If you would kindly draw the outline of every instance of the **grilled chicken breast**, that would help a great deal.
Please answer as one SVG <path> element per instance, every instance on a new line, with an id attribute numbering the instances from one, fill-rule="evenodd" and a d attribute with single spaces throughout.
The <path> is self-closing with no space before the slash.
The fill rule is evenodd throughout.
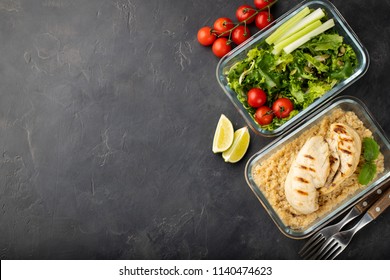
<path id="1" fill-rule="evenodd" d="M 330 152 L 328 144 L 322 136 L 314 136 L 306 142 L 299 152 L 290 169 L 285 182 L 285 194 L 288 201 L 294 209 L 303 214 L 308 214 L 318 210 L 318 195 L 317 188 L 324 187 L 330 171 L 330 165 L 329 158 Z"/>
<path id="2" fill-rule="evenodd" d="M 333 123 L 330 128 L 330 139 L 328 140 L 330 144 L 331 155 L 335 155 L 335 159 L 338 157 L 338 166 L 337 170 L 334 175 L 329 177 L 325 186 L 321 190 L 322 193 L 329 193 L 339 186 L 343 181 L 354 173 L 359 162 L 361 151 L 361 140 L 359 136 L 355 130 L 347 125 L 339 123 Z M 337 166 L 335 164 L 333 167 Z"/>

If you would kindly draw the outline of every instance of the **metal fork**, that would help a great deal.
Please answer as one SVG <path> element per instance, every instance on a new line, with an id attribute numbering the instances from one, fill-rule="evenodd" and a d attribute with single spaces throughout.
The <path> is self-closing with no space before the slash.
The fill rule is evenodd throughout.
<path id="1" fill-rule="evenodd" d="M 369 208 L 378 198 L 380 194 L 388 188 L 390 184 L 386 184 L 385 186 L 382 186 L 375 191 L 370 194 L 362 201 L 353 207 L 350 211 L 341 221 L 334 225 L 329 226 L 319 231 L 306 242 L 303 248 L 299 251 L 299 255 L 306 259 L 312 257 L 331 236 L 340 231 L 344 226 L 357 217 Z"/>
<path id="2" fill-rule="evenodd" d="M 304 258 L 310 258 L 313 254 L 317 252 L 320 247 L 333 235 L 338 232 L 342 227 L 355 218 L 361 214 L 360 210 L 355 206 L 351 210 L 340 222 L 334 225 L 325 228 L 315 234 L 304 246 L 298 253 Z"/>
<path id="3" fill-rule="evenodd" d="M 348 230 L 340 232 L 335 234 L 331 237 L 322 245 L 320 249 L 313 257 L 313 259 L 333 259 L 337 257 L 348 245 L 351 241 L 356 232 L 358 231 L 373 220 L 377 218 L 380 214 L 384 212 L 389 205 L 390 207 L 390 188 L 381 196 L 382 197 L 370 207 L 365 214 L 356 225 L 352 228 Z"/>

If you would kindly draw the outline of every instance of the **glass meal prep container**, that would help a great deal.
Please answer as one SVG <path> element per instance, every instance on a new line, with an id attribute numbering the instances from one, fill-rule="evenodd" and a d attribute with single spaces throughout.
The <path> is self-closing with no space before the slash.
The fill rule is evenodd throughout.
<path id="1" fill-rule="evenodd" d="M 305 1 L 289 11 L 272 23 L 266 31 L 260 31 L 254 35 L 245 42 L 223 57 L 218 64 L 216 72 L 217 79 L 220 85 L 230 100 L 238 110 L 249 126 L 255 133 L 265 136 L 276 136 L 281 134 L 290 129 L 305 118 L 309 113 L 316 109 L 320 105 L 334 97 L 362 76 L 367 71 L 369 64 L 369 58 L 367 50 L 365 49 L 356 35 L 336 8 L 329 2 L 325 0 L 317 0 L 313 1 Z M 344 37 L 344 42 L 350 45 L 357 55 L 358 65 L 350 77 L 340 82 L 322 96 L 316 100 L 310 105 L 288 121 L 273 131 L 262 129 L 244 107 L 242 103 L 238 100 L 237 95 L 229 86 L 226 74 L 229 69 L 236 63 L 245 59 L 249 50 L 253 49 L 261 43 L 281 25 L 306 7 L 313 9 L 322 8 L 328 17 L 334 19 L 335 23 L 334 27 L 340 35 Z"/>
<path id="2" fill-rule="evenodd" d="M 337 98 L 327 103 L 314 113 L 303 123 L 298 127 L 282 137 L 280 137 L 255 154 L 248 160 L 245 170 L 245 177 L 248 184 L 251 189 L 282 233 L 291 238 L 298 239 L 307 237 L 321 228 L 360 201 L 368 194 L 374 191 L 385 183 L 390 180 L 390 143 L 383 131 L 362 102 L 356 98 L 346 96 Z M 263 191 L 266 186 L 258 186 L 255 181 L 254 172 L 257 165 L 265 161 L 271 156 L 290 143 L 299 137 L 305 132 L 318 125 L 327 117 L 331 116 L 335 111 L 340 109 L 346 112 L 352 112 L 358 117 L 365 127 L 371 131 L 373 137 L 380 146 L 380 151 L 384 157 L 384 168 L 383 172 L 377 173 L 375 178 L 365 187 L 359 189 L 348 195 L 345 199 L 317 218 L 307 226 L 299 229 L 295 229 L 285 224 L 267 198 Z M 284 191 L 284 182 L 280 182 L 281 186 Z"/>

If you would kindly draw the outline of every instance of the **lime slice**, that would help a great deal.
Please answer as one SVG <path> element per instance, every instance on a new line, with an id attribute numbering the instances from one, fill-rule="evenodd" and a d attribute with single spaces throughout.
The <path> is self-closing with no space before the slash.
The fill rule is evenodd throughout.
<path id="1" fill-rule="evenodd" d="M 214 135 L 212 151 L 215 153 L 221 152 L 225 151 L 232 145 L 234 136 L 234 131 L 233 126 L 231 122 L 226 116 L 222 114 L 218 122 L 216 130 Z"/>
<path id="2" fill-rule="evenodd" d="M 227 162 L 233 163 L 237 162 L 242 159 L 246 152 L 248 148 L 250 140 L 250 135 L 247 127 L 244 127 L 234 132 L 234 138 L 233 143 L 228 150 L 224 151 L 222 154 L 223 159 Z"/>

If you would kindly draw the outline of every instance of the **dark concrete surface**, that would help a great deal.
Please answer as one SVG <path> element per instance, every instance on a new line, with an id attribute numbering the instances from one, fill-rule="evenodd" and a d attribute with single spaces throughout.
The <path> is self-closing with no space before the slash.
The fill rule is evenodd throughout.
<path id="1" fill-rule="evenodd" d="M 201 0 L 0 0 L 0 259 L 299 259 L 297 252 L 305 242 L 290 239 L 281 234 L 247 186 L 244 177 L 244 166 L 249 157 L 272 140 L 256 136 L 253 132 L 249 152 L 242 161 L 234 165 L 225 163 L 220 156 L 211 152 L 212 137 L 221 112 L 228 116 L 236 128 L 244 126 L 244 121 L 220 89 L 215 77 L 217 61 L 209 49 L 199 45 L 196 40 L 196 30 L 222 16 L 233 17 L 237 6 L 253 1 Z M 371 64 L 367 74 L 343 93 L 362 98 L 388 136 L 390 132 L 389 101 L 390 0 L 348 1 L 333 1 L 370 52 Z M 390 259 L 390 210 L 357 234 L 350 247 L 341 255 L 339 259 Z M 280 0 L 272 10 L 277 17 L 300 2 Z"/>

